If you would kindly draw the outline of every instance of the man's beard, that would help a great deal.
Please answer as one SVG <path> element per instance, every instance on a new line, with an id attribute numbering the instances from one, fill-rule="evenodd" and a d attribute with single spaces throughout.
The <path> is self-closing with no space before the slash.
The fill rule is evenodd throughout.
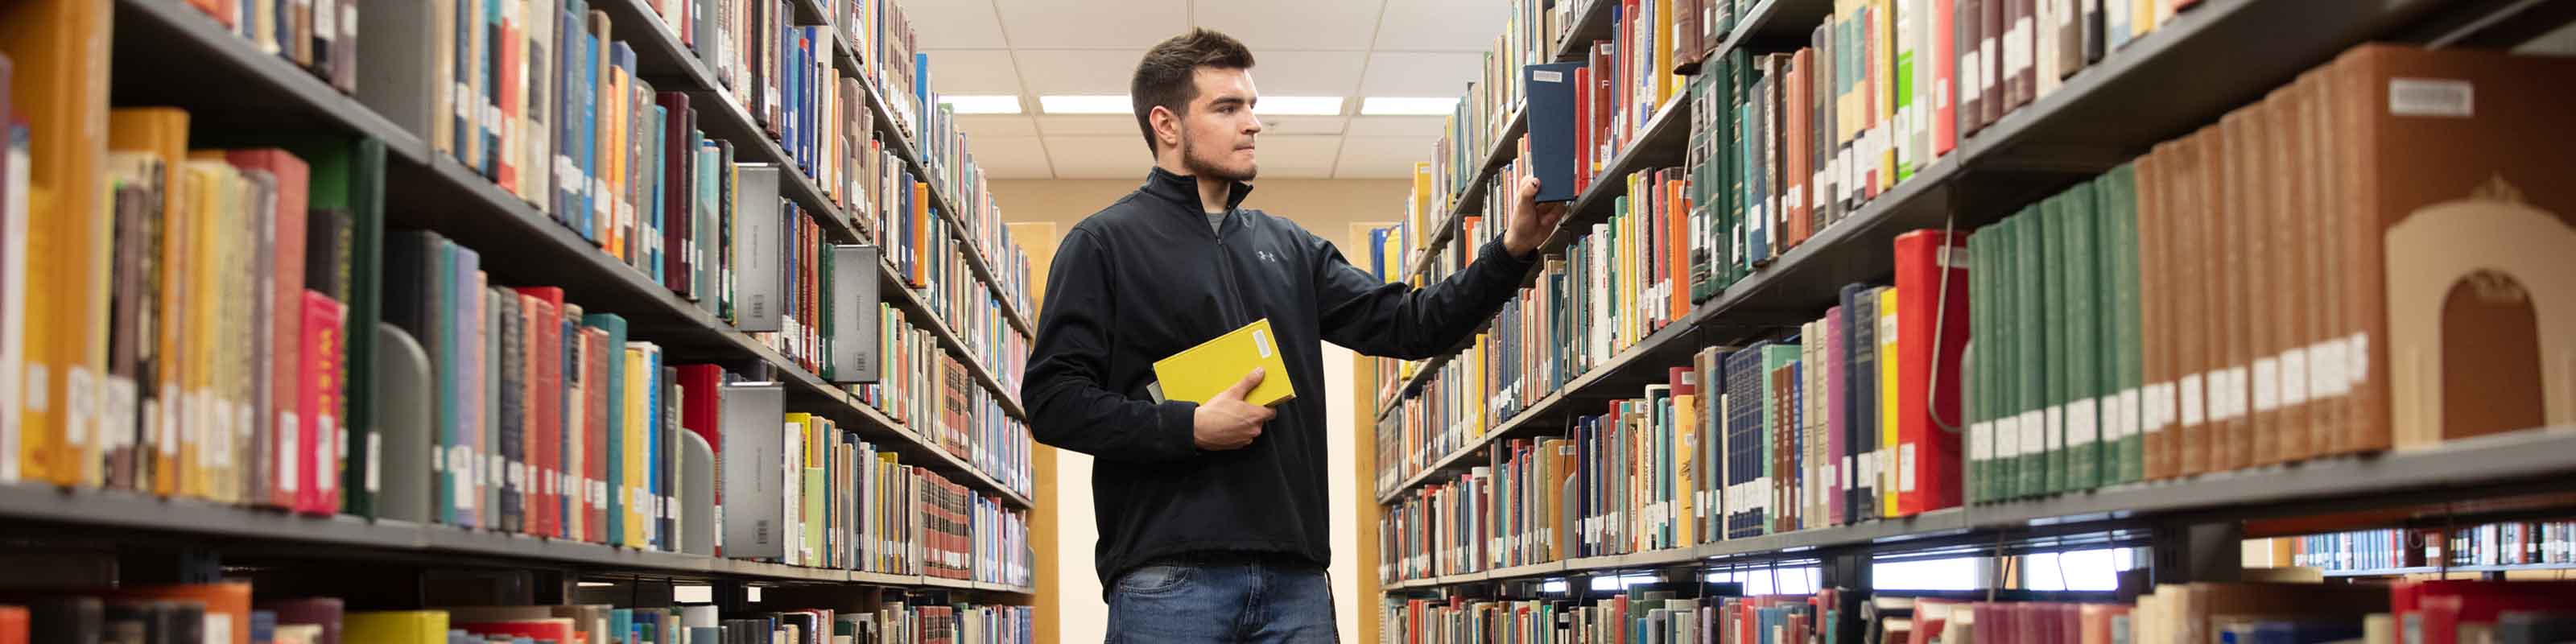
<path id="1" fill-rule="evenodd" d="M 1200 157 L 1189 136 L 1184 132 L 1181 143 L 1184 169 L 1190 172 L 1193 176 L 1214 178 L 1233 181 L 1250 181 L 1256 178 L 1258 168 L 1257 163 L 1251 164 L 1239 172 L 1230 171 L 1220 166 L 1213 160 Z"/>

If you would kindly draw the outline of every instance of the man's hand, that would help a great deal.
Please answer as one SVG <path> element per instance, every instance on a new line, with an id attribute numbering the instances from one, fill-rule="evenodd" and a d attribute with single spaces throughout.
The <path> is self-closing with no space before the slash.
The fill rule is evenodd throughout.
<path id="1" fill-rule="evenodd" d="M 1269 408 L 1248 403 L 1243 399 L 1264 380 L 1264 370 L 1257 367 L 1232 387 L 1220 393 L 1197 408 L 1194 414 L 1193 440 L 1196 446 L 1203 450 L 1215 451 L 1239 449 L 1248 445 L 1261 434 L 1262 425 L 1273 418 L 1277 412 Z"/>
<path id="2" fill-rule="evenodd" d="M 1563 203 L 1539 204 L 1535 201 L 1540 189 L 1540 181 L 1534 177 L 1525 177 L 1520 181 L 1504 241 L 1505 247 L 1514 257 L 1525 260 L 1551 235 L 1564 218 L 1566 207 Z"/>

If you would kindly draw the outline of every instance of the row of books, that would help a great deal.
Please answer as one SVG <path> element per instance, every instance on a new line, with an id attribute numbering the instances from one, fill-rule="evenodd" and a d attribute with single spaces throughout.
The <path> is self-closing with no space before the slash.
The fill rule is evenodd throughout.
<path id="1" fill-rule="evenodd" d="M 187 0 L 189 4 L 263 52 L 291 62 L 343 93 L 355 93 L 359 84 L 357 67 L 359 7 L 354 0 L 325 1 L 301 0 Z"/>
<path id="2" fill-rule="evenodd" d="M 2339 532 L 2288 538 L 2291 565 L 2331 571 L 2365 571 L 2404 568 L 2455 566 L 2492 566 L 2576 563 L 2576 521 L 2514 521 L 2455 528 L 2395 528 Z"/>
<path id="3" fill-rule="evenodd" d="M 1994 601 L 1942 595 L 1913 596 L 1829 588 L 1811 595 L 1734 596 L 1726 584 L 1648 585 L 1605 596 L 1586 594 L 1550 599 L 1457 598 L 1397 600 L 1383 606 L 1386 644 L 1445 644 L 1475 642 L 1630 642 L 1716 644 L 1803 644 L 1845 642 L 1929 642 L 2021 644 L 2089 642 L 2347 642 L 2426 644 L 2485 641 L 2524 644 L 2560 641 L 2576 632 L 2576 588 L 2565 582 L 2423 581 L 2392 584 L 2203 583 L 2158 585 L 2132 602 Z"/>
<path id="4" fill-rule="evenodd" d="M 904 10 L 892 0 L 849 0 L 835 6 L 838 24 L 847 25 L 858 41 L 864 78 L 869 78 L 892 114 L 894 129 L 910 140 L 923 170 L 920 179 L 946 198 L 948 209 L 937 216 L 958 222 L 963 240 L 990 269 L 999 298 L 1026 317 L 1034 314 L 1027 257 L 1008 232 L 984 170 L 974 162 L 966 135 L 934 87 L 931 55 L 917 51 L 922 48 Z M 889 195 L 880 205 L 901 199 L 903 195 Z"/>
<path id="5" fill-rule="evenodd" d="M 898 593 L 866 598 L 873 607 L 856 610 L 817 609 L 720 611 L 715 605 L 620 608 L 605 604 L 510 606 L 458 606 L 408 610 L 354 610 L 340 597 L 271 597 L 254 593 L 253 583 L 230 581 L 217 583 L 131 586 L 109 591 L 64 593 L 0 604 L 0 644 L 102 644 L 107 643 L 198 644 L 224 642 L 251 644 L 751 644 L 1022 644 L 1033 641 L 1033 619 L 1029 607 L 952 603 Z"/>
<path id="6" fill-rule="evenodd" d="M 955 260 L 947 247 L 927 248 L 927 237 L 947 238 L 934 217 L 949 216 L 916 196 L 922 182 L 877 131 L 863 78 L 841 75 L 833 63 L 833 26 L 791 26 L 794 8 L 782 0 L 652 0 L 659 19 L 629 29 L 671 31 L 698 58 L 709 61 L 727 93 L 697 93 L 690 87 L 656 88 L 639 76 L 637 56 L 628 41 L 612 39 L 608 15 L 577 0 L 490 8 L 480 4 L 421 0 L 391 11 L 440 26 L 436 34 L 407 34 L 387 47 L 430 48 L 457 56 L 435 69 L 385 74 L 386 89 L 362 94 L 367 102 L 577 232 L 682 295 L 728 317 L 731 293 L 699 294 L 723 286 L 723 268 L 761 256 L 737 256 L 712 229 L 726 230 L 735 204 L 777 196 L 797 176 L 809 178 L 851 218 L 832 227 L 876 221 L 872 234 L 917 289 L 934 286 L 920 266 Z M 726 166 L 740 147 L 762 143 L 708 137 L 707 111 L 748 109 L 762 136 L 774 140 L 788 155 L 780 176 L 737 183 Z M 1018 300 L 1026 280 L 1025 258 L 1004 237 L 979 249 L 988 255 L 1021 261 L 995 264 L 996 290 Z M 941 310 L 961 323 L 990 293 Z M 962 271 L 940 288 L 961 292 L 981 285 Z M 831 211 L 790 201 L 780 208 L 825 219 Z M 520 28 L 525 16 L 556 16 L 551 27 Z M 810 341 L 781 343 L 783 353 L 810 349 Z M 995 207 L 979 200 L 984 220 L 999 220 Z M 454 24 L 493 24 L 496 28 L 456 30 Z"/>
<path id="7" fill-rule="evenodd" d="M 1689 307 L 1678 290 L 1684 264 L 1678 226 L 1687 209 L 1682 196 L 1689 187 L 1678 168 L 1645 169 L 1618 179 L 1628 184 L 1630 193 L 1613 201 L 1613 212 L 1562 251 L 1544 259 L 1540 273 L 1459 356 L 1443 365 L 1417 395 L 1404 399 L 1386 421 L 1393 430 L 1379 433 L 1380 462 L 1378 488 L 1382 493 L 1449 454 L 1481 441 L 1486 433 L 1550 393 L 1688 313 Z M 1495 235 L 1502 224 L 1477 216 L 1462 220 L 1462 234 Z M 1472 262 L 1472 248 L 1446 255 Z"/>
<path id="8" fill-rule="evenodd" d="M 1427 186 L 1417 182 L 1418 195 L 1397 227 L 1400 265 L 1412 268 L 1431 252 L 1444 254 L 1482 242 L 1453 235 L 1442 250 L 1429 249 L 1433 236 L 1449 214 L 1471 212 L 1501 217 L 1514 179 L 1483 174 L 1487 161 L 1514 116 L 1529 120 L 1530 127 L 1571 126 L 1584 135 L 1569 149 L 1541 149 L 1536 153 L 1569 159 L 1580 168 L 1578 181 L 1587 181 L 1632 144 L 1653 116 L 1684 89 L 1674 58 L 1678 28 L 1696 22 L 1695 11 L 1674 0 L 1590 0 L 1582 2 L 1513 2 L 1504 31 L 1488 53 L 1482 78 L 1467 89 L 1431 152 Z M 1532 90 L 1524 76 L 1527 66 L 1553 63 L 1585 15 L 1607 12 L 1610 37 L 1577 48 L 1577 63 L 1546 81 L 1577 87 L 1584 110 L 1568 124 L 1539 123 L 1525 105 Z M 1458 203 L 1469 186 L 1484 186 L 1484 204 Z M 1524 172 L 1531 152 L 1525 140 L 1514 144 Z M 1465 264 L 1443 259 L 1448 271 L 1433 274 L 1433 280 Z M 1550 185 L 1551 195 L 1562 188 Z"/>
<path id="9" fill-rule="evenodd" d="M 2554 131 L 2529 94 L 2571 70 L 2561 60 L 2365 45 L 2219 125 L 1969 236 L 1921 230 L 1898 238 L 1894 287 L 1846 286 L 1840 305 L 1796 336 L 1826 349 L 1823 360 L 1789 349 L 1765 368 L 1746 363 L 1751 378 L 1794 366 L 1788 408 L 1750 419 L 1760 446 L 1785 438 L 1792 460 L 1745 482 L 1733 468 L 1715 490 L 1728 513 L 1786 490 L 1829 500 L 1870 489 L 1879 511 L 1799 513 L 1809 527 L 1946 507 L 2395 447 L 2408 448 L 2548 424 L 2540 389 L 2551 377 L 2529 362 L 2558 341 L 2536 309 L 2487 310 L 2451 294 L 2492 292 L 2508 303 L 2567 299 L 2567 289 L 2546 287 L 2543 247 L 2576 247 L 2576 226 L 2525 208 L 2570 158 L 2507 132 Z M 2407 77 L 2485 88 L 2493 100 L 2470 116 L 2439 120 L 2376 111 L 2379 98 L 2356 90 Z M 2492 363 L 2512 375 L 2468 389 L 2443 389 L 2425 371 L 2392 368 L 2391 355 Z M 2483 344 L 2431 333 L 2422 316 L 2455 314 L 2484 321 Z M 1735 364 L 1699 369 L 1698 383 L 1734 386 Z M 1738 400 L 1724 409 L 1727 453 L 1735 459 Z M 2367 244 L 2381 234 L 2438 237 L 2444 242 Z M 1964 422 L 1964 446 L 1931 430 Z M 1423 460 L 1387 453 L 1398 472 Z M 1781 499 L 1771 513 L 1809 504 Z M 1725 489 L 1755 484 L 1749 499 Z M 2433 150 L 2458 155 L 2425 164 Z"/>
<path id="10" fill-rule="evenodd" d="M 726 404 L 733 375 L 712 364 L 674 364 L 654 342 L 628 341 L 626 320 L 612 314 L 587 314 L 552 287 L 492 287 L 474 251 L 426 231 L 401 231 L 386 236 L 385 318 L 421 341 L 432 412 L 429 419 L 434 520 L 448 524 L 669 551 L 691 551 L 681 527 L 687 513 L 710 512 L 720 527 L 705 550 L 733 558 L 774 558 L 797 565 L 960 577 L 986 568 L 997 574 L 1024 561 L 1025 536 L 1024 518 L 933 473 L 897 463 L 892 454 L 821 417 L 785 411 L 779 385 L 768 384 L 748 403 Z M 967 410 L 960 391 L 904 390 L 903 404 L 941 411 L 914 426 L 952 453 L 1014 460 L 1011 471 L 1025 469 L 1027 447 L 986 447 L 983 440 L 1026 441 L 996 409 Z M 855 336 L 853 346 L 883 352 L 858 359 L 910 369 L 923 356 L 947 357 L 923 342 L 902 353 Z M 886 329 L 904 329 L 890 306 L 837 296 L 851 322 L 876 321 Z M 741 493 L 766 489 L 773 496 L 711 498 L 704 507 L 682 502 L 688 480 Z M 873 269 L 873 248 L 844 246 L 854 266 Z M 687 473 L 694 450 L 704 450 L 710 472 Z M 717 484 L 776 468 L 782 478 Z M 791 431 L 775 440 L 764 438 L 782 417 Z M 727 533 L 751 539 L 727 544 Z"/>
<path id="11" fill-rule="evenodd" d="M 1416 169 L 1417 204 L 1399 224 L 1402 239 L 1398 261 L 1409 266 L 1415 261 L 1460 194 L 1477 179 L 1488 155 L 1520 109 L 1523 91 L 1518 72 L 1524 65 L 1553 62 L 1569 29 L 1571 2 L 1548 3 L 1532 0 L 1512 0 L 1502 5 L 1504 27 L 1485 52 L 1478 79 L 1469 84 L 1445 121 L 1441 136 L 1429 150 L 1429 160 Z"/>
<path id="12" fill-rule="evenodd" d="M 1028 337 L 1010 325 L 1004 313 L 1004 301 L 984 284 L 969 267 L 967 253 L 978 251 L 948 235 L 949 218 L 932 203 L 930 184 L 913 182 L 906 172 L 905 180 L 911 187 L 894 208 L 883 211 L 878 223 L 897 276 L 968 346 L 979 363 L 987 367 L 1009 395 L 1016 396 L 1028 349 Z M 996 267 L 1005 272 L 1025 271 L 1025 261 L 1014 267 Z M 1022 303 L 1009 310 L 1024 312 L 1033 311 Z"/>
<path id="13" fill-rule="evenodd" d="M 988 475 L 1007 488 L 1024 495 L 1033 493 L 1032 440 L 1026 424 L 1004 412 L 994 393 L 977 383 L 964 365 L 939 347 L 936 335 L 906 322 L 907 313 L 888 305 L 880 308 L 877 328 L 888 330 L 880 336 L 874 353 L 885 361 L 882 373 L 875 383 L 845 386 L 856 400 L 875 408 Z"/>

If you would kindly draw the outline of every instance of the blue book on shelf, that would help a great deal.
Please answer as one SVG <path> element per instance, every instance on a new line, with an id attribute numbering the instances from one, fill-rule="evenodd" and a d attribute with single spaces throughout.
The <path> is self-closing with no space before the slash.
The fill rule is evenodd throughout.
<path id="1" fill-rule="evenodd" d="M 598 240 L 595 230 L 595 210 L 600 204 L 596 189 L 597 161 L 595 137 L 598 130 L 599 70 L 602 63 L 597 35 L 585 29 L 581 36 L 579 80 L 576 84 L 578 106 L 577 127 L 572 139 L 575 148 L 574 155 L 578 185 L 574 186 L 576 204 L 568 220 L 583 238 L 596 244 Z"/>
<path id="2" fill-rule="evenodd" d="M 1579 93 L 1575 83 L 1575 73 L 1584 63 L 1567 62 L 1523 66 L 1522 79 L 1526 92 L 1526 116 L 1532 171 L 1541 183 L 1538 202 L 1565 202 L 1576 198 L 1576 161 L 1580 156 L 1575 144 L 1577 97 Z"/>

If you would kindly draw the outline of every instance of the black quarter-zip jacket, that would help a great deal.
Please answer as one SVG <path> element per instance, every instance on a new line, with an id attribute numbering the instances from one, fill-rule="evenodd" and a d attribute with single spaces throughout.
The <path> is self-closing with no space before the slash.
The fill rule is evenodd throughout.
<path id="1" fill-rule="evenodd" d="M 1037 442 L 1096 456 L 1092 477 L 1099 540 L 1094 558 L 1105 587 L 1127 569 L 1170 555 L 1218 552 L 1273 553 L 1330 565 L 1326 396 L 1320 342 L 1327 341 L 1370 355 L 1418 360 L 1460 344 L 1515 294 L 1532 262 L 1511 256 L 1498 241 L 1485 244 L 1472 266 L 1426 289 L 1386 283 L 1348 262 L 1333 245 L 1285 219 L 1238 207 L 1252 186 L 1234 182 L 1223 223 L 1211 232 L 1193 179 L 1156 168 L 1143 186 L 1071 228 L 1054 256 L 1022 395 Z M 1296 392 L 1251 444 L 1236 450 L 1202 451 L 1192 441 L 1195 402 L 1151 402 L 1152 363 L 1264 317 L 1269 318 L 1288 373 L 1265 376 L 1290 379 Z"/>

